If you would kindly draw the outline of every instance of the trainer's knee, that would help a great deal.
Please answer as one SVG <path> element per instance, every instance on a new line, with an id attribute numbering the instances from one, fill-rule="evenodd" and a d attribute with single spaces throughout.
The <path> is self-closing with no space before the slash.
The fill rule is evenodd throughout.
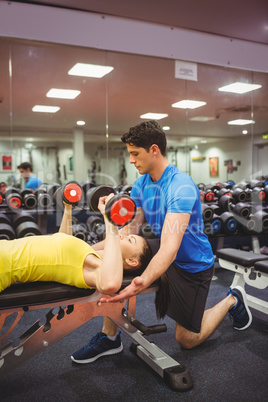
<path id="1" fill-rule="evenodd" d="M 194 333 L 180 326 L 177 326 L 176 331 L 176 341 L 185 349 L 192 349 L 198 345 L 199 343 L 198 334 L 196 333 Z"/>

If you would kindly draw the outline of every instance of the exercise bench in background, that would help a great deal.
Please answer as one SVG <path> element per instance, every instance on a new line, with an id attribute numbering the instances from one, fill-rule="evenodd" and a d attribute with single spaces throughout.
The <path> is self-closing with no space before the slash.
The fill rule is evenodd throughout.
<path id="1" fill-rule="evenodd" d="M 24 314 L 31 310 L 50 308 L 46 316 L 46 323 L 41 326 L 39 320 L 32 325 L 19 338 L 19 342 L 15 347 L 13 342 L 1 347 L 0 364 L 0 376 L 7 373 L 70 333 L 96 316 L 107 316 L 111 319 L 126 333 L 131 337 L 133 341 L 130 350 L 139 357 L 161 376 L 170 388 L 176 391 L 189 391 L 193 385 L 189 370 L 166 354 L 153 343 L 148 340 L 143 336 L 166 331 L 165 324 L 150 326 L 145 326 L 135 318 L 136 302 L 136 296 L 130 298 L 124 303 L 100 303 L 101 293 L 94 289 L 81 289 L 71 286 L 50 282 L 33 282 L 35 283 L 16 284 L 0 293 L 0 332 L 3 327 L 6 319 L 15 312 L 17 313 L 16 319 L 0 339 L 0 344 L 6 341 Z M 157 292 L 158 284 L 154 284 L 142 293 Z M 132 278 L 124 278 L 122 289 L 131 283 Z"/>
<path id="2" fill-rule="evenodd" d="M 219 261 L 219 265 L 223 268 L 227 269 L 235 273 L 232 283 L 230 287 L 233 288 L 237 286 L 240 286 L 245 289 L 246 284 L 256 289 L 263 290 L 268 286 L 268 257 L 267 255 L 228 248 L 217 250 L 216 255 Z M 264 297 L 264 293 L 260 292 L 261 298 L 251 295 L 246 292 L 248 306 L 261 312 L 268 314 L 268 302 L 262 298 Z"/>

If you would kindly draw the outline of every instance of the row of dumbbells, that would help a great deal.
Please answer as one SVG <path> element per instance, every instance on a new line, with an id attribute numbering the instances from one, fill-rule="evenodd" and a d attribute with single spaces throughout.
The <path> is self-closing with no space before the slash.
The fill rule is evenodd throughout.
<path id="1" fill-rule="evenodd" d="M 268 192 L 268 186 L 260 187 L 258 186 L 266 184 L 256 180 L 249 183 L 240 183 L 236 185 L 233 183 L 219 183 L 210 186 L 206 189 L 199 183 L 200 195 L 207 202 L 202 204 L 203 218 L 205 225 L 205 232 L 210 235 L 225 233 L 226 234 L 233 234 L 241 231 L 244 233 L 268 233 L 268 205 L 265 204 L 264 201 Z M 250 193 L 250 202 L 248 195 Z"/>
<path id="2" fill-rule="evenodd" d="M 200 191 L 200 198 L 201 202 L 217 202 L 222 196 L 227 195 L 231 196 L 238 202 L 268 203 L 268 185 L 267 181 L 252 180 L 251 182 L 242 182 L 235 184 L 230 182 L 218 183 L 207 185 L 201 183 L 197 184 Z"/>
<path id="3" fill-rule="evenodd" d="M 86 223 L 81 223 L 73 216 L 73 235 L 91 244 L 95 243 L 103 239 L 105 235 L 105 226 L 103 217 L 98 209 L 99 198 L 113 193 L 114 195 L 106 205 L 105 214 L 108 220 L 113 224 L 119 227 L 127 225 L 135 217 L 136 211 L 136 205 L 134 201 L 129 195 L 122 193 L 118 194 L 114 188 L 107 186 L 99 186 L 97 187 L 92 187 L 88 196 L 89 207 L 93 213 L 88 218 Z M 0 239 L 11 239 L 42 234 L 34 218 L 26 211 L 17 211 L 18 213 L 14 214 L 13 225 L 7 215 L 1 214 L 0 225 Z M 77 183 L 73 182 L 65 186 L 61 190 L 61 205 L 63 208 L 63 202 L 70 204 L 75 205 L 82 199 L 82 189 Z"/>
<path id="4" fill-rule="evenodd" d="M 28 189 L 21 190 L 16 188 L 2 185 L 0 192 L 0 204 L 5 204 L 12 211 L 16 211 L 20 209 L 24 209 L 31 210 L 35 209 L 46 210 L 54 207 L 57 208 L 62 208 L 62 201 L 66 202 L 71 201 L 71 203 L 80 207 L 89 206 L 89 199 L 92 188 L 98 187 L 93 183 L 88 181 L 81 184 L 74 181 L 72 181 L 63 186 L 59 185 L 58 183 L 46 184 L 41 184 L 36 190 Z M 130 194 L 131 186 L 118 186 L 113 188 L 116 193 L 126 194 Z"/>

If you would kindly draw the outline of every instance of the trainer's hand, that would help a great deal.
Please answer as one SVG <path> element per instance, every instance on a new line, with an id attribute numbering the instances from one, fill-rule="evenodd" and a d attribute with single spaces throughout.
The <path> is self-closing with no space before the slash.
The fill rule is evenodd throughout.
<path id="1" fill-rule="evenodd" d="M 109 303 L 114 302 L 119 302 L 127 299 L 140 293 L 144 288 L 144 280 L 142 277 L 138 276 L 139 277 L 135 277 L 132 281 L 131 284 L 121 291 L 118 295 L 110 297 L 111 298 L 107 299 L 105 297 L 100 299 L 100 302 L 105 303 L 105 302 Z"/>

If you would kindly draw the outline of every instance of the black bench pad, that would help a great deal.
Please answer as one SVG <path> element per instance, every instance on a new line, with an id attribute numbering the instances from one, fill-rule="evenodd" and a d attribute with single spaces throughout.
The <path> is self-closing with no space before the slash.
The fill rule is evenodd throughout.
<path id="1" fill-rule="evenodd" d="M 53 303 L 63 302 L 92 295 L 97 289 L 82 289 L 74 286 L 66 285 L 54 282 L 29 282 L 21 284 L 18 283 L 14 284 L 0 293 L 0 309 L 10 308 L 27 307 Z M 124 277 L 120 291 L 121 290 L 130 284 L 133 278 L 134 277 Z M 159 285 L 159 282 L 155 282 L 150 285 L 151 288 Z"/>
<path id="2" fill-rule="evenodd" d="M 264 260 L 268 260 L 268 256 L 267 256 L 263 254 L 258 254 L 240 250 L 238 250 L 230 248 L 224 248 L 216 251 L 216 253 L 217 257 L 240 265 L 248 268 L 253 266 L 256 262 Z"/>
<path id="3" fill-rule="evenodd" d="M 267 273 L 268 275 L 268 258 L 267 260 L 261 261 L 258 262 L 254 264 L 254 266 L 255 270 L 265 273 Z"/>

